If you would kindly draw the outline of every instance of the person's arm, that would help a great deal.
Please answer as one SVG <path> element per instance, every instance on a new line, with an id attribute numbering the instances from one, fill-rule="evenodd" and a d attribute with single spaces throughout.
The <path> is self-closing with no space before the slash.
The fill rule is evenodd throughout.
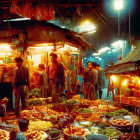
<path id="1" fill-rule="evenodd" d="M 61 66 L 60 70 L 61 72 L 60 73 L 60 77 L 62 88 L 65 88 L 65 79 L 64 68 L 62 64 L 61 64 L 60 68 Z"/>
<path id="2" fill-rule="evenodd" d="M 96 85 L 98 81 L 98 73 L 95 69 L 93 72 L 94 85 Z"/>

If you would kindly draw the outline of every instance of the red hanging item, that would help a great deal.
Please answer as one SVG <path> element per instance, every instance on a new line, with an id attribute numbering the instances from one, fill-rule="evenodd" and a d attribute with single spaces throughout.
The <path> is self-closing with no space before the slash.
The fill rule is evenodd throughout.
<path id="1" fill-rule="evenodd" d="M 37 20 L 41 20 L 41 18 L 42 12 L 40 11 L 42 11 L 40 7 L 36 7 L 35 19 Z"/>
<path id="2" fill-rule="evenodd" d="M 54 6 L 50 5 L 49 8 L 49 18 L 51 19 L 55 19 L 55 13 Z"/>
<path id="3" fill-rule="evenodd" d="M 41 7 L 42 11 L 41 12 L 41 16 L 40 20 L 48 20 L 48 11 L 49 13 L 48 7 L 45 6 L 47 5 L 42 5 Z"/>
<path id="4" fill-rule="evenodd" d="M 10 8 L 10 12 L 14 14 L 16 14 L 20 16 L 22 16 L 23 12 L 23 8 L 20 6 L 18 6 L 17 1 L 12 1 L 12 4 Z"/>
<path id="5" fill-rule="evenodd" d="M 16 14 L 20 16 L 23 16 L 23 8 L 19 6 L 17 6 L 17 10 Z"/>
<path id="6" fill-rule="evenodd" d="M 10 12 L 15 14 L 16 12 L 17 14 L 17 2 L 16 1 L 12 1 L 11 7 L 10 8 Z"/>
<path id="7" fill-rule="evenodd" d="M 30 18 L 31 16 L 31 4 L 25 4 L 23 8 L 23 17 L 25 17 Z"/>
<path id="8" fill-rule="evenodd" d="M 30 18 L 33 19 L 35 19 L 36 12 L 36 8 L 31 8 L 30 14 Z"/>
<path id="9" fill-rule="evenodd" d="M 34 19 L 37 20 L 51 20 L 55 18 L 55 14 L 54 7 L 52 5 L 46 6 L 45 4 L 37 5 L 36 7 L 32 8 L 31 4 L 27 3 L 25 5 L 19 6 L 17 3 L 17 1 L 12 1 L 12 4 L 10 8 L 10 12 L 18 15 L 21 16 Z"/>

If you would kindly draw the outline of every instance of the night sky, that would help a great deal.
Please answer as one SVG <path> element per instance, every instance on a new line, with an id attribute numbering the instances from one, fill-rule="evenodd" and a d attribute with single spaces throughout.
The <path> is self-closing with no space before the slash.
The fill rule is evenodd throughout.
<path id="1" fill-rule="evenodd" d="M 140 35 L 140 0 L 134 0 L 135 2 L 134 6 L 131 12 L 131 30 L 132 34 L 133 34 L 137 37 L 139 37 Z"/>
<path id="2" fill-rule="evenodd" d="M 113 4 L 114 0 L 103 0 L 95 9 L 95 16 L 97 11 L 98 15 L 99 16 L 96 16 L 94 20 L 96 21 L 97 25 L 97 31 L 95 34 L 87 36 L 85 38 L 96 47 L 97 51 L 98 50 L 103 47 L 109 45 L 115 41 L 118 40 L 118 15 L 117 11 L 114 10 L 114 8 Z M 130 23 L 131 28 L 130 35 L 134 37 L 135 41 L 136 40 L 140 39 L 140 0 L 124 0 L 125 2 L 124 8 L 120 11 L 120 38 L 124 40 L 129 40 L 129 5 L 131 10 L 130 15 L 131 22 Z"/>

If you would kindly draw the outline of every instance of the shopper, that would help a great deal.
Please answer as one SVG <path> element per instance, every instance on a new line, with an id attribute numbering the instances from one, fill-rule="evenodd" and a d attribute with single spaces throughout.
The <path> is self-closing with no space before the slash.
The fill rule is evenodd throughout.
<path id="1" fill-rule="evenodd" d="M 26 107 L 26 97 L 28 97 L 29 80 L 29 69 L 27 67 L 23 66 L 23 59 L 20 57 L 16 57 L 15 59 L 16 65 L 17 67 L 15 68 L 14 75 L 13 86 L 14 86 L 15 102 L 15 113 L 17 117 L 20 113 L 20 100 L 21 98 L 22 108 L 23 109 L 27 108 Z"/>
<path id="2" fill-rule="evenodd" d="M 98 71 L 98 75 L 97 88 L 99 92 L 99 99 L 101 99 L 102 95 L 102 89 L 104 86 L 104 82 L 103 78 L 104 74 L 102 69 L 101 68 L 99 64 L 97 64 L 96 68 Z"/>
<path id="3" fill-rule="evenodd" d="M 16 136 L 16 140 L 27 140 L 25 136 L 24 135 L 24 131 L 25 133 L 28 129 L 29 124 L 29 120 L 27 118 L 23 118 L 19 120 L 19 127 L 20 131 Z"/>
<path id="4" fill-rule="evenodd" d="M 97 99 L 98 97 L 97 88 L 98 76 L 98 72 L 96 68 L 97 64 L 96 62 L 92 62 L 92 68 L 94 75 L 94 82 L 95 90 L 94 95 L 94 99 Z"/>
<path id="5" fill-rule="evenodd" d="M 95 90 L 95 75 L 92 68 L 92 62 L 88 62 L 87 65 L 87 69 L 82 68 L 83 70 L 82 69 L 83 73 L 82 71 L 83 75 L 83 86 L 82 90 L 84 98 L 87 99 L 94 100 L 95 98 L 95 92 L 94 94 Z"/>
<path id="6" fill-rule="evenodd" d="M 41 94 L 42 98 L 50 96 L 49 95 L 48 91 L 49 92 L 48 80 L 47 73 L 46 73 L 44 64 L 39 64 L 38 68 L 39 66 L 39 72 L 38 83 L 39 87 L 41 90 Z"/>
<path id="7" fill-rule="evenodd" d="M 57 54 L 55 53 L 51 53 L 50 55 L 51 59 L 51 63 L 48 67 L 47 74 L 48 72 L 49 84 L 50 90 L 50 94 L 52 98 L 53 103 L 54 102 L 58 102 L 59 98 L 61 95 L 62 93 L 63 95 L 65 85 L 65 81 L 64 68 L 62 64 L 57 61 Z"/>

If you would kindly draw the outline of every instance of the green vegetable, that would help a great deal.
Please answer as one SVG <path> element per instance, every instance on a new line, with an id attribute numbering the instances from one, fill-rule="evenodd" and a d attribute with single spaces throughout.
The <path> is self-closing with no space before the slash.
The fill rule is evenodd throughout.
<path id="1" fill-rule="evenodd" d="M 81 108 L 76 111 L 79 113 L 92 113 L 93 111 L 91 109 L 85 108 Z"/>
<path id="2" fill-rule="evenodd" d="M 101 123 L 97 123 L 97 126 L 102 127 L 100 128 L 109 127 L 109 124 L 100 122 Z"/>
<path id="3" fill-rule="evenodd" d="M 54 129 L 50 130 L 46 133 L 50 136 L 52 137 L 50 138 L 54 138 L 59 136 L 60 135 L 60 131 L 58 130 L 52 130 Z"/>
<path id="4" fill-rule="evenodd" d="M 111 128 L 107 128 L 105 129 L 100 129 L 98 130 L 98 134 L 106 135 L 106 136 L 110 138 L 111 137 L 115 137 L 121 135 L 121 132 L 119 130 Z"/>
<path id="5" fill-rule="evenodd" d="M 125 109 L 120 109 L 122 110 L 117 110 L 113 112 L 108 112 L 104 114 L 108 116 L 110 117 L 114 117 L 118 116 L 129 115 L 129 111 Z"/>
<path id="6" fill-rule="evenodd" d="M 44 102 L 40 99 L 36 98 L 37 99 L 31 99 L 27 101 L 27 106 L 34 106 L 43 105 Z"/>
<path id="7" fill-rule="evenodd" d="M 32 98 L 40 98 L 41 96 L 41 90 L 37 88 L 35 88 L 31 90 L 29 94 L 29 98 L 31 99 Z"/>
<path id="8" fill-rule="evenodd" d="M 75 105 L 73 104 L 78 105 L 80 102 L 76 100 L 70 99 L 71 100 L 67 100 L 65 104 L 68 105 Z"/>

